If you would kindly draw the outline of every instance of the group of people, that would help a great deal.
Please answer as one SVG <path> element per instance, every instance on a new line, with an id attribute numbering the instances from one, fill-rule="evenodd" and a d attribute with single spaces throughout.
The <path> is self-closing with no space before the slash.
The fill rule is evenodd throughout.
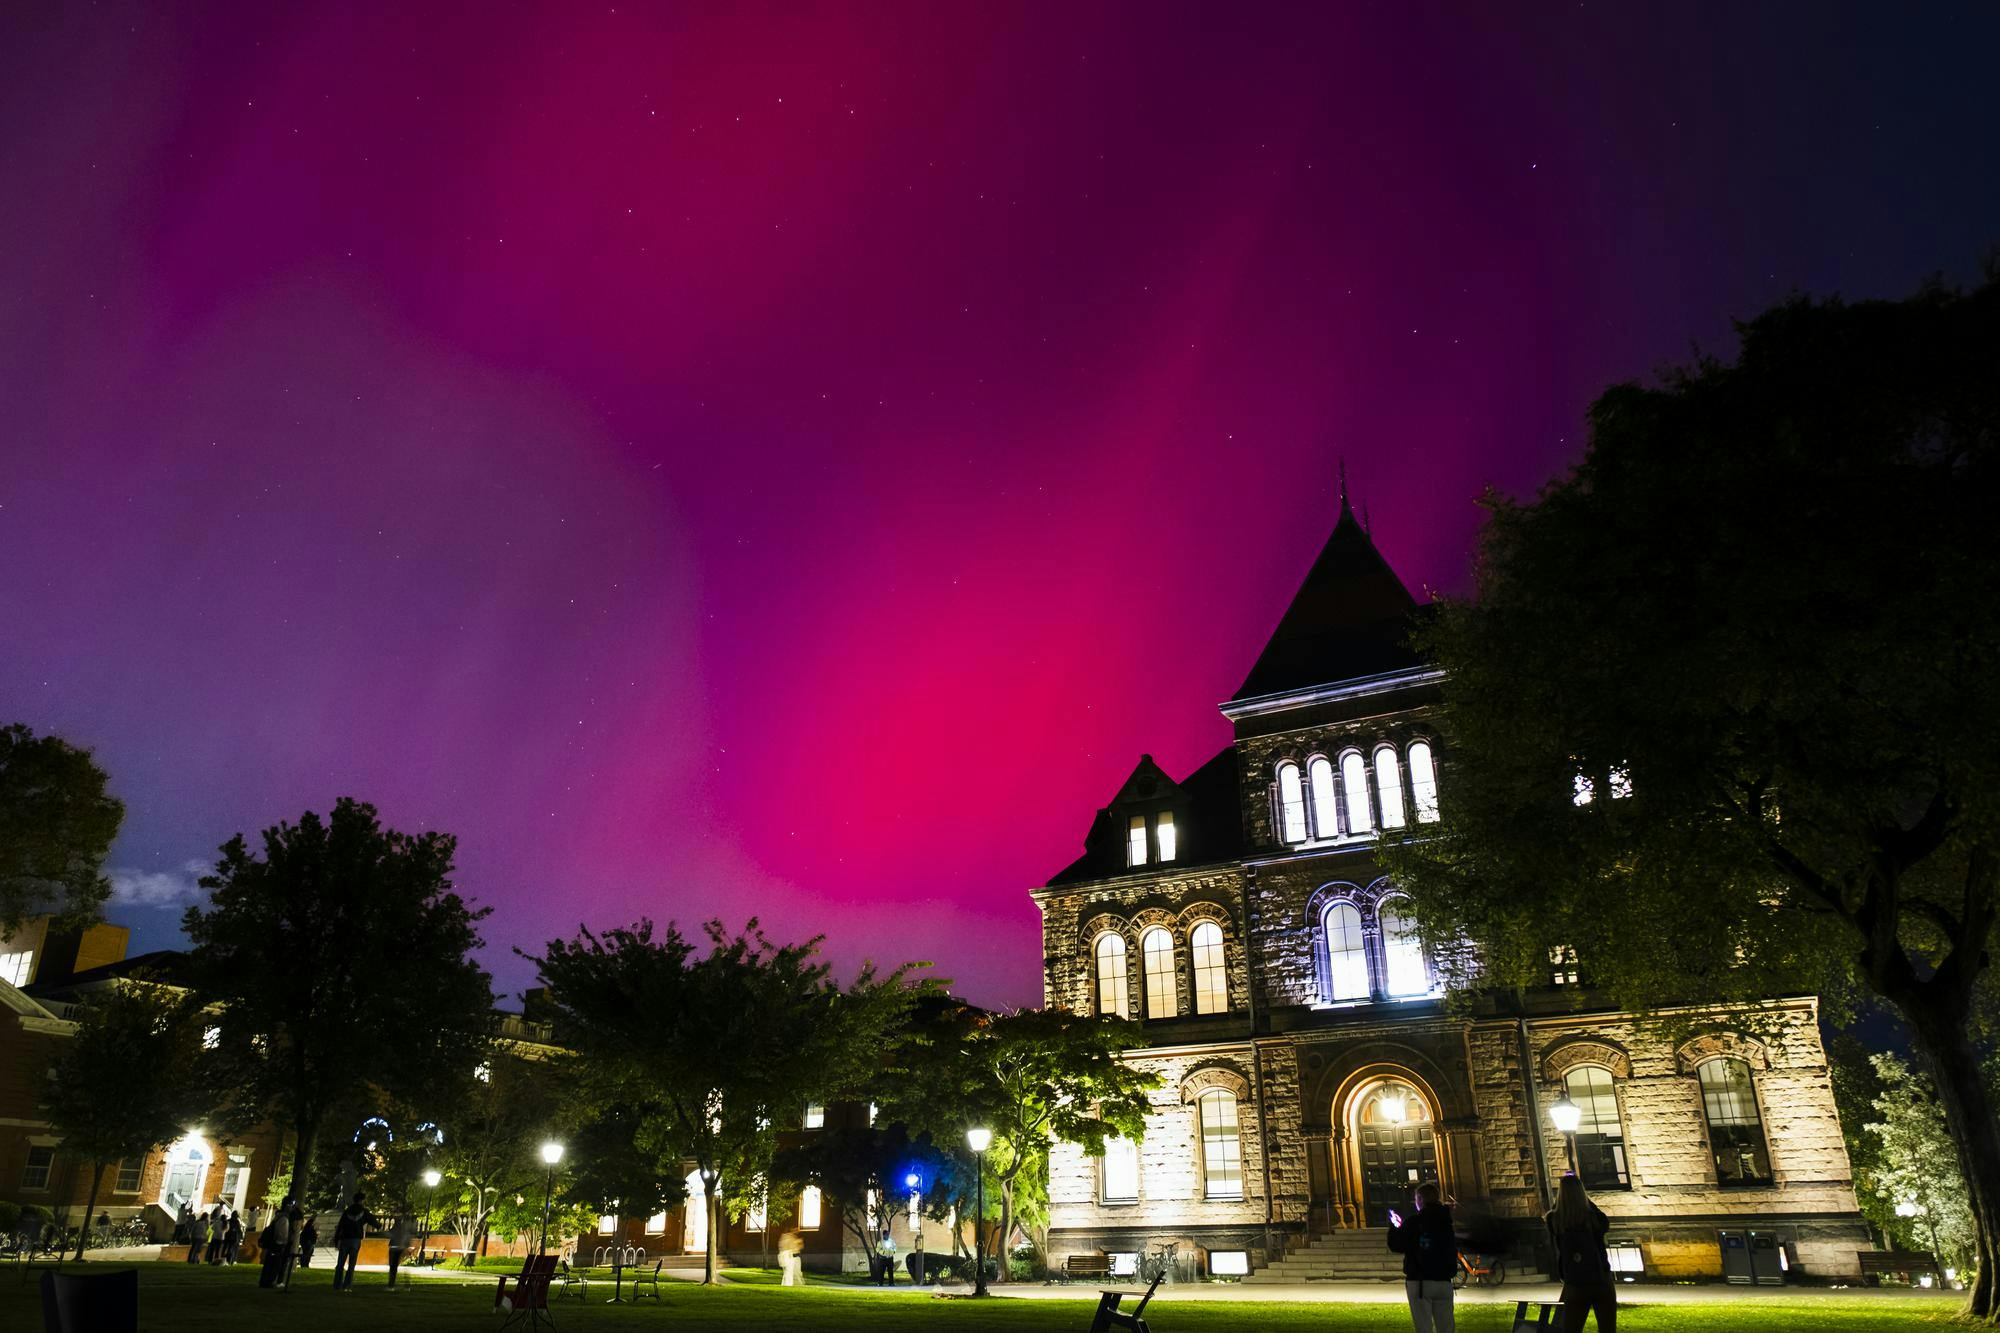
<path id="1" fill-rule="evenodd" d="M 293 1267 L 308 1268 L 318 1243 L 317 1220 L 306 1214 L 295 1198 L 288 1196 L 258 1238 L 263 1257 L 260 1286 L 278 1289 L 288 1285 Z M 335 1291 L 351 1291 L 360 1247 L 368 1229 L 383 1226 L 383 1221 L 368 1210 L 363 1193 L 355 1193 L 335 1224 L 333 1284 Z M 417 1229 L 409 1212 L 400 1211 L 388 1222 L 388 1289 L 397 1289 L 399 1269 Z"/>
<path id="2" fill-rule="evenodd" d="M 1615 1333 L 1617 1313 L 1616 1282 L 1604 1242 L 1610 1225 L 1606 1216 L 1589 1198 L 1580 1180 L 1568 1173 L 1559 1181 L 1554 1206 L 1545 1216 L 1561 1284 L 1561 1333 L 1581 1333 L 1593 1313 L 1600 1333 Z M 1415 1214 L 1408 1219 L 1391 1210 L 1388 1248 L 1402 1255 L 1406 1294 L 1416 1333 L 1455 1333 L 1452 1281 L 1460 1259 L 1450 1207 L 1443 1202 L 1438 1184 L 1424 1183 L 1414 1191 Z"/>
<path id="3" fill-rule="evenodd" d="M 236 1263 L 245 1232 L 243 1217 L 239 1211 L 219 1202 L 209 1211 L 199 1214 L 188 1204 L 183 1204 L 177 1221 L 173 1243 L 187 1245 L 186 1262 L 190 1264 L 205 1262 L 211 1266 L 232 1265 Z"/>

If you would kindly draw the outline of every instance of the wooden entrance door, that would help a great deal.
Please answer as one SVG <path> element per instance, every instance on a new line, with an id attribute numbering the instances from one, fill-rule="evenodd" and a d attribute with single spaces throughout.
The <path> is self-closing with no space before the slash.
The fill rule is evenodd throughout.
<path id="1" fill-rule="evenodd" d="M 1395 1124 L 1363 1122 L 1359 1128 L 1359 1150 L 1363 1192 L 1363 1224 L 1368 1227 L 1388 1227 L 1388 1211 L 1393 1207 L 1408 1217 L 1413 1212 L 1412 1193 L 1419 1183 L 1438 1180 L 1436 1145 L 1432 1127 L 1425 1122 Z"/>

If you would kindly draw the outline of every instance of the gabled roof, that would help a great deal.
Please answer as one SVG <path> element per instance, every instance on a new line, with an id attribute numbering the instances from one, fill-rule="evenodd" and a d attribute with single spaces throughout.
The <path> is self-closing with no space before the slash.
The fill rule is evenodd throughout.
<path id="1" fill-rule="evenodd" d="M 1241 853 L 1242 821 L 1237 792 L 1236 752 L 1233 746 L 1222 750 L 1177 784 L 1145 754 L 1109 805 L 1098 811 L 1087 834 L 1084 854 L 1048 881 L 1050 888 L 1111 877 L 1127 872 L 1155 871 L 1228 861 Z M 1131 813 L 1152 812 L 1162 809 L 1173 810 L 1177 844 L 1175 860 L 1128 868 L 1125 818 Z"/>
<path id="2" fill-rule="evenodd" d="M 1231 702 L 1347 681 L 1424 665 L 1408 641 L 1422 610 L 1372 542 L 1343 493 L 1338 521 L 1272 636 Z"/>

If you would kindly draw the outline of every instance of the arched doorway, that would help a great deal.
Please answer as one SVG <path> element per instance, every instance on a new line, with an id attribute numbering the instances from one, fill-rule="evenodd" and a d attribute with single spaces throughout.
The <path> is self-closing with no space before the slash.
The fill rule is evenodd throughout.
<path id="1" fill-rule="evenodd" d="M 200 1211 L 206 1203 L 204 1191 L 208 1173 L 214 1159 L 213 1149 L 199 1133 L 189 1132 L 167 1149 L 159 1205 L 177 1219 L 183 1206 Z"/>
<path id="2" fill-rule="evenodd" d="M 1440 1179 L 1433 1109 L 1413 1084 L 1391 1076 L 1364 1085 L 1350 1102 L 1351 1141 L 1354 1145 L 1363 1226 L 1386 1228 L 1391 1207 L 1408 1214 L 1415 1185 Z"/>

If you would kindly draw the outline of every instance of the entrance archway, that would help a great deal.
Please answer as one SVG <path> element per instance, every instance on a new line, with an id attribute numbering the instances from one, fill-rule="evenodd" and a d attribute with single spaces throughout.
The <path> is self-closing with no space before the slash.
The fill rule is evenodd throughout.
<path id="1" fill-rule="evenodd" d="M 167 1149 L 159 1205 L 177 1219 L 183 1206 L 200 1211 L 205 1204 L 204 1189 L 208 1173 L 214 1159 L 213 1149 L 201 1135 L 191 1131 Z"/>
<path id="2" fill-rule="evenodd" d="M 1363 1085 L 1350 1100 L 1348 1115 L 1363 1227 L 1387 1227 L 1390 1208 L 1409 1213 L 1412 1191 L 1420 1182 L 1440 1180 L 1434 1110 L 1427 1099 L 1412 1083 L 1390 1075 Z"/>

